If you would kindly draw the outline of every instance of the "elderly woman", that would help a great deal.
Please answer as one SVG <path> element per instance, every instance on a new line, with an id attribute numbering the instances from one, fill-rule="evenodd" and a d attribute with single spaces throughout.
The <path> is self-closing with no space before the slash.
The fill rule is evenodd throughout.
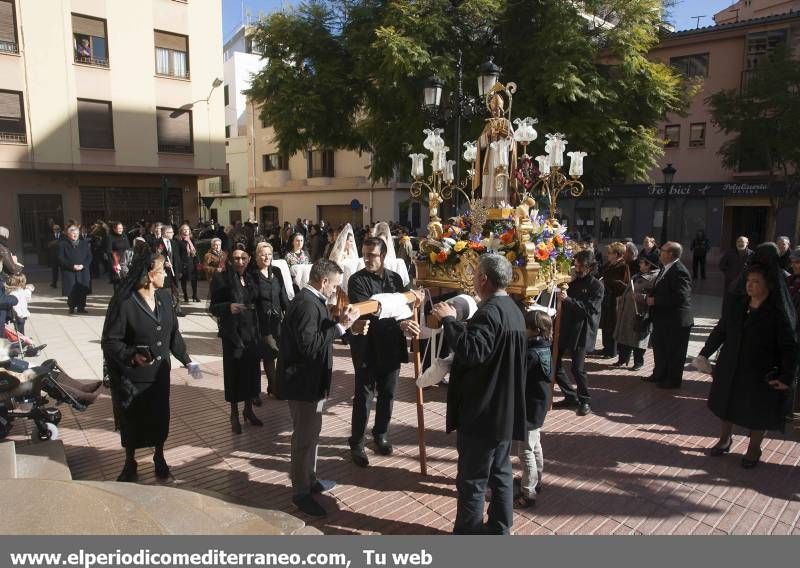
<path id="1" fill-rule="evenodd" d="M 181 285 L 185 304 L 189 302 L 187 290 L 187 285 L 190 281 L 192 292 L 192 302 L 199 302 L 197 295 L 198 278 L 197 269 L 198 260 L 197 255 L 197 250 L 192 240 L 192 232 L 190 226 L 185 224 L 179 228 L 177 241 L 178 245 L 178 258 L 180 263 Z"/>
<path id="2" fill-rule="evenodd" d="M 624 261 L 628 266 L 630 276 L 631 275 L 637 274 L 640 268 L 638 260 L 639 256 L 639 252 L 635 244 L 631 242 L 627 242 L 625 245 L 625 250 L 623 256 Z"/>
<path id="3" fill-rule="evenodd" d="M 224 271 L 227 262 L 227 253 L 222 250 L 222 242 L 220 238 L 213 238 L 210 242 L 210 249 L 205 255 L 203 261 L 203 267 L 207 282 L 211 283 L 216 273 Z"/>
<path id="4" fill-rule="evenodd" d="M 255 254 L 256 267 L 252 274 L 257 292 L 256 309 L 259 327 L 263 342 L 262 362 L 267 379 L 267 393 L 271 396 L 275 370 L 275 363 L 278 353 L 280 329 L 284 314 L 288 307 L 289 301 L 280 269 L 272 265 L 274 251 L 272 246 L 268 243 L 261 243 L 256 247 Z M 252 402 L 260 407 L 261 401 L 257 396 Z"/>
<path id="5" fill-rule="evenodd" d="M 648 307 L 646 302 L 647 292 L 652 289 L 659 272 L 659 257 L 656 250 L 651 250 L 650 254 L 644 254 L 639 257 L 638 270 L 623 294 L 618 300 L 618 314 L 614 334 L 617 345 L 619 357 L 614 367 L 627 367 L 633 354 L 634 365 L 632 370 L 637 371 L 644 366 L 644 355 L 649 342 L 650 332 L 650 324 L 648 318 Z"/>
<path id="6" fill-rule="evenodd" d="M 238 402 L 244 402 L 243 419 L 255 426 L 264 425 L 253 412 L 252 401 L 259 396 L 260 388 L 261 340 L 255 306 L 258 296 L 258 291 L 251 275 L 247 270 L 250 257 L 245 251 L 238 248 L 232 251 L 230 258 L 230 266 L 223 272 L 216 274 L 211 285 L 210 312 L 219 319 L 219 334 L 222 340 L 224 385 L 225 400 L 230 403 L 230 422 L 233 433 L 241 435 L 242 429 L 239 419 Z"/>
<path id="7" fill-rule="evenodd" d="M 795 313 L 786 304 L 788 300 L 783 279 L 778 277 L 779 271 L 755 263 L 745 271 L 745 295 L 732 296 L 724 307 L 722 316 L 694 363 L 697 368 L 707 372 L 711 369 L 707 359 L 721 347 L 718 361 L 712 373 L 713 379 L 708 399 L 708 407 L 721 420 L 720 436 L 717 444 L 708 451 L 710 456 L 719 456 L 729 452 L 733 444 L 732 432 L 734 424 L 749 429 L 749 445 L 741 461 L 742 467 L 748 469 L 758 466 L 761 455 L 761 444 L 767 430 L 783 430 L 790 390 L 795 381 L 797 362 L 797 337 L 795 331 Z"/>
<path id="8" fill-rule="evenodd" d="M 86 298 L 91 288 L 90 266 L 92 261 L 92 255 L 89 241 L 80 238 L 80 229 L 75 225 L 70 225 L 67 229 L 67 238 L 60 243 L 58 257 L 62 272 L 62 295 L 66 296 L 70 314 L 79 313 L 87 313 L 86 306 Z"/>
<path id="9" fill-rule="evenodd" d="M 624 258 L 626 248 L 622 242 L 614 242 L 607 246 L 607 261 L 600 271 L 604 288 L 600 325 L 602 332 L 602 339 L 603 349 L 599 352 L 593 352 L 593 356 L 608 359 L 617 356 L 617 347 L 614 335 L 617 318 L 617 300 L 623 293 L 627 287 L 630 280 L 630 270 Z"/>
<path id="10" fill-rule="evenodd" d="M 163 454 L 163 447 L 169 431 L 170 413 L 170 386 L 171 354 L 184 364 L 195 378 L 201 378 L 199 366 L 191 361 L 180 333 L 169 290 L 164 290 L 165 274 L 163 256 L 148 251 L 134 258 L 128 277 L 120 286 L 110 303 L 106 316 L 101 342 L 110 383 L 115 416 L 121 435 L 121 442 L 126 451 L 126 461 L 117 481 L 136 481 L 137 475 L 136 448 L 156 447 L 153 458 L 156 477 L 169 478 L 170 471 Z"/>

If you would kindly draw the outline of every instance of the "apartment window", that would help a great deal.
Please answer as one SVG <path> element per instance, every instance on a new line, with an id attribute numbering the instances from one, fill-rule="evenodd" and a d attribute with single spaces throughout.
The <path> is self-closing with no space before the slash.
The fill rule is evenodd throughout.
<path id="1" fill-rule="evenodd" d="M 664 133 L 665 146 L 668 148 L 678 147 L 680 143 L 680 125 L 666 125 Z"/>
<path id="2" fill-rule="evenodd" d="M 260 121 L 262 130 L 263 129 L 265 129 L 269 127 L 269 124 L 267 120 L 263 118 Z"/>
<path id="3" fill-rule="evenodd" d="M 113 127 L 112 107 L 110 102 L 84 99 L 78 99 L 78 119 L 80 147 L 92 149 L 114 149 Z"/>
<path id="4" fill-rule="evenodd" d="M 0 53 L 18 53 L 18 47 L 16 30 L 15 11 L 15 7 L 13 1 L 7 0 L 0 0 Z"/>
<path id="5" fill-rule="evenodd" d="M 188 36 L 158 31 L 155 31 L 155 42 L 156 74 L 164 76 L 180 78 L 189 78 L 189 63 Z"/>
<path id="6" fill-rule="evenodd" d="M 192 112 L 187 110 L 166 108 L 157 108 L 157 125 L 158 151 L 166 153 L 193 154 L 193 148 Z"/>
<path id="7" fill-rule="evenodd" d="M 231 134 L 231 129 L 230 125 L 226 125 L 225 128 L 225 137 L 226 139 L 230 138 Z"/>
<path id="8" fill-rule="evenodd" d="M 74 62 L 83 64 L 104 67 L 109 67 L 109 62 L 106 20 L 87 16 L 72 14 Z"/>
<path id="9" fill-rule="evenodd" d="M 276 153 L 272 154 L 262 155 L 263 171 L 288 170 L 288 156 L 281 154 Z"/>
<path id="10" fill-rule="evenodd" d="M 690 126 L 690 132 L 689 147 L 701 147 L 705 146 L 706 130 L 706 123 L 691 123 Z"/>
<path id="11" fill-rule="evenodd" d="M 702 77 L 708 77 L 709 65 L 709 53 L 695 54 L 684 56 L 670 58 L 670 65 L 677 69 L 680 74 L 687 78 Z"/>
<path id="12" fill-rule="evenodd" d="M 260 55 L 262 54 L 257 44 L 252 37 L 245 37 L 245 49 L 246 53 L 251 54 L 256 54 Z"/>
<path id="13" fill-rule="evenodd" d="M 308 153 L 308 177 L 334 177 L 334 152 L 331 150 L 310 150 Z"/>
<path id="14" fill-rule="evenodd" d="M 229 98 L 229 87 L 228 85 L 224 85 L 224 91 L 223 89 L 224 95 L 224 105 L 228 107 L 230 103 Z"/>
<path id="15" fill-rule="evenodd" d="M 0 143 L 23 143 L 27 143 L 24 113 L 23 97 L 21 92 L 13 91 L 0 90 Z"/>
<path id="16" fill-rule="evenodd" d="M 746 69 L 750 70 L 758 68 L 762 61 L 769 58 L 776 49 L 785 45 L 787 41 L 787 30 L 784 29 L 753 33 L 747 35 L 746 60 Z"/>

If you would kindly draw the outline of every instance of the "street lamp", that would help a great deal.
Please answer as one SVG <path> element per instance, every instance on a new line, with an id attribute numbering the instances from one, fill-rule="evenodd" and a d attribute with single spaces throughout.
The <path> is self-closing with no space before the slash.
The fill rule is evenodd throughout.
<path id="1" fill-rule="evenodd" d="M 502 71 L 502 68 L 495 64 L 492 56 L 490 56 L 487 61 L 482 64 L 478 68 L 478 90 L 480 97 L 485 98 L 497 82 Z"/>
<path id="2" fill-rule="evenodd" d="M 667 242 L 667 234 L 669 214 L 669 202 L 672 184 L 677 171 L 670 162 L 666 167 L 661 170 L 664 178 L 665 189 L 664 212 L 662 223 L 661 240 L 661 245 Z"/>
<path id="3" fill-rule="evenodd" d="M 423 92 L 424 104 L 426 109 L 433 115 L 438 114 L 444 84 L 442 80 L 436 76 L 433 76 L 426 80 Z"/>

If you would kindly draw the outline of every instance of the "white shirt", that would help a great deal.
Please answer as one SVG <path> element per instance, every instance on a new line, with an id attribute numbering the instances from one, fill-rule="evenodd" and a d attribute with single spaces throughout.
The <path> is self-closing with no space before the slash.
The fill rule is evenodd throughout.
<path id="1" fill-rule="evenodd" d="M 328 299 L 318 290 L 309 284 L 307 284 L 303 287 L 313 293 L 315 296 L 322 300 L 327 304 Z M 343 336 L 346 332 L 345 328 L 339 323 L 336 323 L 337 337 Z"/>
<path id="2" fill-rule="evenodd" d="M 31 290 L 25 288 L 21 289 L 16 289 L 10 292 L 10 294 L 18 299 L 18 303 L 14 306 L 13 305 L 14 312 L 18 318 L 28 318 L 30 314 L 28 307 L 28 302 L 32 296 Z"/>

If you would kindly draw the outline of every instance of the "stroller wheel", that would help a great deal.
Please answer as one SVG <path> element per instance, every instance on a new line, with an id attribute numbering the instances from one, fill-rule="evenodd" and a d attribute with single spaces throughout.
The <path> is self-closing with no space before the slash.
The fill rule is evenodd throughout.
<path id="1" fill-rule="evenodd" d="M 41 427 L 37 424 L 36 430 L 32 431 L 31 437 L 33 441 L 39 441 L 56 440 L 59 436 L 59 431 L 56 425 L 46 422 Z"/>

